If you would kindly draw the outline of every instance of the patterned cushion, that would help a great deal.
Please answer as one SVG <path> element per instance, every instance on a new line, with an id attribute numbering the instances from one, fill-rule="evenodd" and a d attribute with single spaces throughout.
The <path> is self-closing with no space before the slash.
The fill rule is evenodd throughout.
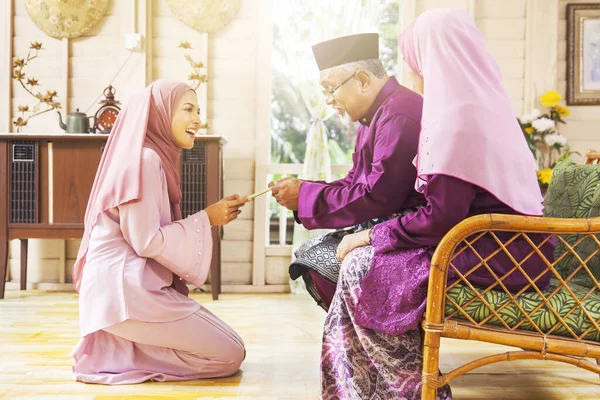
<path id="1" fill-rule="evenodd" d="M 562 162 L 555 167 L 545 200 L 545 205 L 544 215 L 548 217 L 563 218 L 588 218 L 600 216 L 600 165 L 578 165 L 572 162 Z M 575 255 L 569 254 L 557 264 L 558 273 L 564 278 L 580 265 Z M 598 247 L 591 237 L 581 242 L 575 249 L 579 256 L 584 260 Z M 583 268 L 573 277 L 572 282 L 588 288 L 594 287 L 593 281 Z M 600 279 L 600 257 L 595 256 L 586 263 L 596 279 Z M 576 234 L 560 235 L 569 245 L 573 245 L 581 236 Z M 565 245 L 558 239 L 554 257 L 557 258 L 567 250 Z"/>
<path id="2" fill-rule="evenodd" d="M 549 301 L 550 305 L 557 311 L 576 335 L 581 336 L 592 324 L 589 318 L 580 307 L 567 316 L 563 317 L 576 305 L 575 298 L 563 287 Z M 498 310 L 503 304 L 509 304 L 497 313 L 511 328 L 524 319 L 523 314 L 510 299 L 505 292 L 491 290 L 483 296 L 493 309 Z M 555 314 L 545 305 L 531 315 L 531 320 L 545 333 L 558 321 Z M 478 298 L 463 310 L 476 322 L 481 322 L 492 313 L 486 304 Z M 460 308 L 475 296 L 472 289 L 463 285 L 457 285 L 448 291 L 448 295 Z M 600 325 L 600 294 L 596 290 L 582 302 L 584 307 L 595 321 Z M 538 306 L 542 300 L 541 296 L 535 292 L 526 292 L 517 297 L 517 303 L 528 314 Z M 591 289 L 571 283 L 569 287 L 579 299 L 583 298 Z M 600 342 L 600 332 L 593 326 L 583 339 Z M 560 336 L 573 337 L 561 323 L 560 326 L 551 333 Z M 456 308 L 451 301 L 446 300 L 445 311 L 447 316 L 455 312 Z M 560 283 L 552 278 L 550 288 L 543 294 L 547 297 Z M 518 329 L 537 331 L 527 319 Z M 495 315 L 485 324 L 503 325 Z M 459 311 L 453 318 L 467 320 L 467 318 Z"/>

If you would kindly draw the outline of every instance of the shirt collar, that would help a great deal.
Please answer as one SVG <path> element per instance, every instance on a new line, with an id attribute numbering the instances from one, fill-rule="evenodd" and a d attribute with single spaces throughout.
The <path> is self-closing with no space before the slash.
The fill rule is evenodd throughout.
<path id="1" fill-rule="evenodd" d="M 358 121 L 365 126 L 369 126 L 375 114 L 379 108 L 388 97 L 400 86 L 395 77 L 390 77 L 384 85 L 376 97 L 373 103 L 370 107 L 365 116 Z"/>

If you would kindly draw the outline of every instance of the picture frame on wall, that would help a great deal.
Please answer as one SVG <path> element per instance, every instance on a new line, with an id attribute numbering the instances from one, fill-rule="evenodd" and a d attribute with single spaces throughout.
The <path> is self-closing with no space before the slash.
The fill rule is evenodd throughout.
<path id="1" fill-rule="evenodd" d="M 574 4 L 567 4 L 567 105 L 600 105 L 600 3 L 584 3 Z"/>

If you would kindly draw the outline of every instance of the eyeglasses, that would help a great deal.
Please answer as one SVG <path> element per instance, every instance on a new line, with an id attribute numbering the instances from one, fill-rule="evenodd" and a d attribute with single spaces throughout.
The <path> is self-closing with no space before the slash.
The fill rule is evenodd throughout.
<path id="1" fill-rule="evenodd" d="M 326 100 L 332 99 L 334 100 L 336 99 L 334 93 L 338 90 L 346 83 L 356 75 L 356 73 L 354 73 L 342 82 L 333 88 L 329 89 L 323 89 L 322 91 L 325 96 Z"/>

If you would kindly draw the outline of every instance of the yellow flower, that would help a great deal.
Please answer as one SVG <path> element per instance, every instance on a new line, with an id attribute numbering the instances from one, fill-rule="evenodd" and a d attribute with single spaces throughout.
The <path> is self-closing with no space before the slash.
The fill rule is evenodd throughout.
<path id="1" fill-rule="evenodd" d="M 191 49 L 191 44 L 187 41 L 181 41 L 178 47 L 180 48 L 187 49 Z"/>
<path id="2" fill-rule="evenodd" d="M 555 109 L 561 117 L 565 117 L 570 115 L 570 109 L 564 106 L 558 105 L 557 105 L 553 107 L 555 108 Z"/>
<path id="3" fill-rule="evenodd" d="M 553 107 L 557 105 L 561 100 L 561 97 L 559 93 L 553 90 L 552 90 L 542 95 L 540 99 L 542 104 L 543 105 L 547 107 Z"/>
<path id="4" fill-rule="evenodd" d="M 538 180 L 543 184 L 549 184 L 551 180 L 552 174 L 552 169 L 545 169 L 537 171 Z"/>
<path id="5" fill-rule="evenodd" d="M 42 43 L 39 43 L 36 41 L 32 43 L 31 42 L 30 47 L 31 49 L 40 50 L 42 49 Z"/>
<path id="6" fill-rule="evenodd" d="M 533 133 L 534 129 L 533 127 L 527 127 L 529 128 L 525 128 L 525 132 L 529 135 Z"/>

